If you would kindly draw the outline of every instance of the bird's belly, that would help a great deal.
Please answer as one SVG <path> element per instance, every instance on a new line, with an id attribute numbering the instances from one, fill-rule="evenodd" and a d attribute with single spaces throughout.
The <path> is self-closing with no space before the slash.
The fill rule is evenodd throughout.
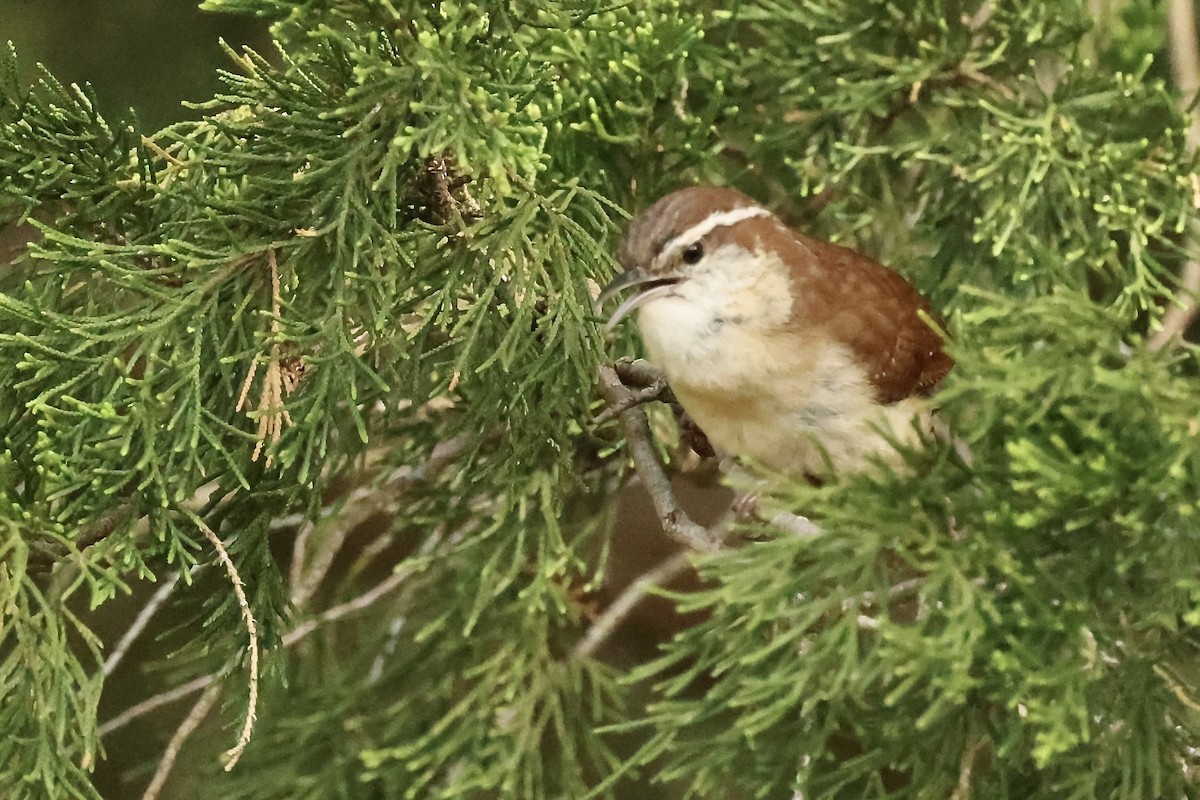
<path id="1" fill-rule="evenodd" d="M 845 348 L 827 341 L 798 341 L 734 330 L 723 331 L 718 340 L 699 343 L 693 338 L 691 347 L 659 347 L 650 335 L 645 338 L 651 360 L 663 369 L 680 403 L 717 449 L 730 455 L 748 458 L 770 468 L 788 472 L 823 473 L 830 464 L 837 470 L 859 470 L 873 458 L 895 453 L 885 433 L 902 440 L 912 433 L 911 421 L 918 408 L 914 405 L 880 406 L 863 369 Z"/>
<path id="2" fill-rule="evenodd" d="M 892 441 L 911 442 L 916 438 L 912 422 L 922 416 L 918 403 L 908 401 L 888 406 L 879 406 L 868 396 L 838 396 L 836 406 L 826 402 L 819 390 L 803 394 L 798 392 L 786 402 L 743 399 L 692 393 L 685 388 L 676 388 L 675 392 L 682 405 L 716 448 L 726 454 L 748 458 L 774 470 L 812 474 L 825 473 L 831 465 L 837 471 L 857 471 L 865 468 L 874 459 L 893 460 L 896 454 Z"/>

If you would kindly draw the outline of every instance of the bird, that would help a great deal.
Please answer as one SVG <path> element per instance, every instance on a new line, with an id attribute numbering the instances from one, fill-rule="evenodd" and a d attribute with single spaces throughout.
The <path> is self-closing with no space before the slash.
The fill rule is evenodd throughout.
<path id="1" fill-rule="evenodd" d="M 649 361 L 663 372 L 678 401 L 721 456 L 754 462 L 772 470 L 814 476 L 866 470 L 872 463 L 900 461 L 894 443 L 918 441 L 921 431 L 937 432 L 929 397 L 954 365 L 939 331 L 946 326 L 923 295 L 902 276 L 861 253 L 793 231 L 772 212 L 735 188 L 693 185 L 664 196 L 631 221 L 615 255 L 623 270 L 600 292 L 600 304 L 627 288 L 633 292 L 611 313 L 606 331 L 634 311 Z"/>

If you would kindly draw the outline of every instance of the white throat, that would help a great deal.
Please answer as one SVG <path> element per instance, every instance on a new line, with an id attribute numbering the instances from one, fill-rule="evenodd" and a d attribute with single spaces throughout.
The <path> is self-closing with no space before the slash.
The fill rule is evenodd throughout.
<path id="1" fill-rule="evenodd" d="M 686 279 L 644 302 L 639 311 L 638 322 L 650 359 L 665 371 L 672 384 L 691 383 L 736 385 L 749 365 L 746 357 L 751 338 L 756 340 L 783 325 L 791 314 L 793 298 L 787 269 L 778 257 L 761 250 L 749 251 L 737 245 L 727 245 L 705 254 L 703 261 L 690 271 Z"/>

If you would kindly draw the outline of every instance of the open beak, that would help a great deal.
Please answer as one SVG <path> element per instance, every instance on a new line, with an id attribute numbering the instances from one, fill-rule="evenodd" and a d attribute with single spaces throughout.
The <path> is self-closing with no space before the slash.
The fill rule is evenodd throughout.
<path id="1" fill-rule="evenodd" d="M 650 275 L 639 269 L 630 269 L 616 276 L 601 292 L 596 304 L 598 308 L 620 291 L 630 287 L 639 287 L 637 291 L 624 300 L 613 313 L 605 325 L 605 333 L 609 332 L 627 315 L 645 302 L 670 292 L 673 287 L 685 278 L 678 275 Z"/>

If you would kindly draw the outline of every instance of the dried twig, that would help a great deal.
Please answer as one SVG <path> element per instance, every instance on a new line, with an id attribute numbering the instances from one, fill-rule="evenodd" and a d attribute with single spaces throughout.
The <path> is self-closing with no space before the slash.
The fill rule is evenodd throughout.
<path id="1" fill-rule="evenodd" d="M 614 363 L 613 368 L 625 386 L 648 387 L 661 383 L 665 383 L 665 376 L 659 369 L 643 359 L 631 359 L 623 358 Z"/>
<path id="2" fill-rule="evenodd" d="M 981 734 L 976 736 L 971 745 L 964 750 L 960 761 L 959 778 L 954 791 L 950 796 L 950 800 L 968 800 L 971 796 L 972 775 L 977 761 L 982 753 L 989 743 L 989 739 Z"/>
<path id="3" fill-rule="evenodd" d="M 348 531 L 372 514 L 394 505 L 405 492 L 434 478 L 468 448 L 472 440 L 469 436 L 461 435 L 439 444 L 424 464 L 396 469 L 379 485 L 355 490 L 347 500 L 343 513 L 333 520 Z M 296 627 L 282 638 L 283 647 L 292 647 L 322 626 L 367 608 L 401 586 L 418 567 L 411 562 L 354 599 L 330 608 Z M 212 686 L 221 673 L 211 673 L 155 695 L 125 710 L 99 726 L 99 736 L 105 737 L 157 709 Z M 132 642 L 171 591 L 165 585 L 149 601 L 105 665 L 106 674 L 115 668 Z M 328 568 L 326 558 L 321 556 L 316 571 L 302 569 L 293 573 L 293 586 L 298 578 L 308 586 L 301 592 L 299 606 L 308 600 Z M 445 539 L 438 534 L 428 538 L 416 555 L 423 558 Z M 252 670 L 257 671 L 257 645 L 252 650 Z M 256 703 L 257 678 L 251 703 Z M 245 598 L 241 592 L 239 603 Z"/>
<path id="4" fill-rule="evenodd" d="M 82 551 L 106 539 L 128 520 L 134 509 L 132 501 L 124 500 L 102 514 L 90 525 L 81 531 L 70 545 L 61 545 L 57 542 L 47 543 L 45 547 L 31 554 L 29 562 L 29 571 L 36 573 L 48 572 L 57 563 L 75 551 Z"/>
<path id="5" fill-rule="evenodd" d="M 683 550 L 675 553 L 635 579 L 594 621 L 573 651 L 575 658 L 592 656 L 598 649 L 615 631 L 650 591 L 685 573 L 690 567 L 690 551 Z"/>
<path id="6" fill-rule="evenodd" d="M 399 588 L 420 566 L 419 560 L 427 556 L 445 540 L 444 535 L 439 533 L 429 537 L 411 559 L 399 567 L 387 578 L 381 581 L 369 590 L 348 601 L 332 607 L 293 629 L 283 637 L 282 642 L 285 647 L 291 646 L 307 636 L 321 626 L 368 608 L 383 597 Z"/>
<path id="7" fill-rule="evenodd" d="M 282 398 L 293 391 L 303 373 L 299 359 L 285 359 L 278 341 L 282 308 L 278 262 L 273 248 L 266 253 L 271 279 L 271 320 L 269 328 L 271 339 L 271 352 L 263 380 L 258 403 L 251 415 L 257 418 L 257 441 L 250 460 L 257 461 L 267 443 L 274 445 L 280 440 L 284 426 L 294 424 Z M 252 360 L 240 390 L 234 411 L 240 411 L 246 404 L 253 381 L 258 369 L 257 357 Z M 273 462 L 273 457 L 269 450 L 265 461 L 269 467 Z"/>
<path id="8" fill-rule="evenodd" d="M 714 449 L 704 433 L 680 405 L 661 371 L 643 359 L 620 359 L 612 365 L 625 387 L 639 387 L 627 402 L 629 407 L 658 399 L 669 406 L 676 419 L 679 430 L 681 445 L 705 459 L 716 455 Z M 617 415 L 623 408 L 614 409 L 609 406 L 598 415 L 596 421 L 598 425 Z"/>
<path id="9" fill-rule="evenodd" d="M 596 416 L 595 423 L 598 426 L 614 418 L 627 409 L 637 405 L 641 405 L 661 398 L 669 390 L 664 376 L 660 375 L 650 384 L 630 393 L 624 402 L 618 406 L 607 406 Z"/>
<path id="10" fill-rule="evenodd" d="M 249 638 L 248 650 L 250 654 L 247 709 L 245 719 L 238 740 L 232 748 L 226 752 L 227 760 L 225 766 L 226 771 L 233 770 L 249 742 L 253 729 L 255 719 L 259 686 L 259 645 L 257 625 L 244 590 L 244 584 L 220 539 L 203 520 L 192 512 L 187 513 L 213 547 L 231 582 Z"/>
<path id="11" fill-rule="evenodd" d="M 644 410 L 636 404 L 631 405 L 632 393 L 611 366 L 601 366 L 600 371 L 600 390 L 610 407 L 623 409 L 617 415 L 625 435 L 629 451 L 638 477 L 650 496 L 663 529 L 668 536 L 688 549 L 703 552 L 710 552 L 719 548 L 719 542 L 709 530 L 691 520 L 678 503 L 668 477 L 660 464 L 652 442 L 649 426 Z"/>
<path id="12" fill-rule="evenodd" d="M 784 511 L 779 511 L 771 516 L 769 522 L 772 526 L 789 533 L 798 538 L 806 540 L 815 538 L 822 534 L 822 529 L 807 517 Z"/>
<path id="13" fill-rule="evenodd" d="M 142 800 L 156 800 L 166 782 L 185 742 L 212 710 L 220 696 L 221 685 L 211 685 L 195 704 L 183 721 L 177 728 L 167 746 L 151 780 L 142 796 Z"/>

